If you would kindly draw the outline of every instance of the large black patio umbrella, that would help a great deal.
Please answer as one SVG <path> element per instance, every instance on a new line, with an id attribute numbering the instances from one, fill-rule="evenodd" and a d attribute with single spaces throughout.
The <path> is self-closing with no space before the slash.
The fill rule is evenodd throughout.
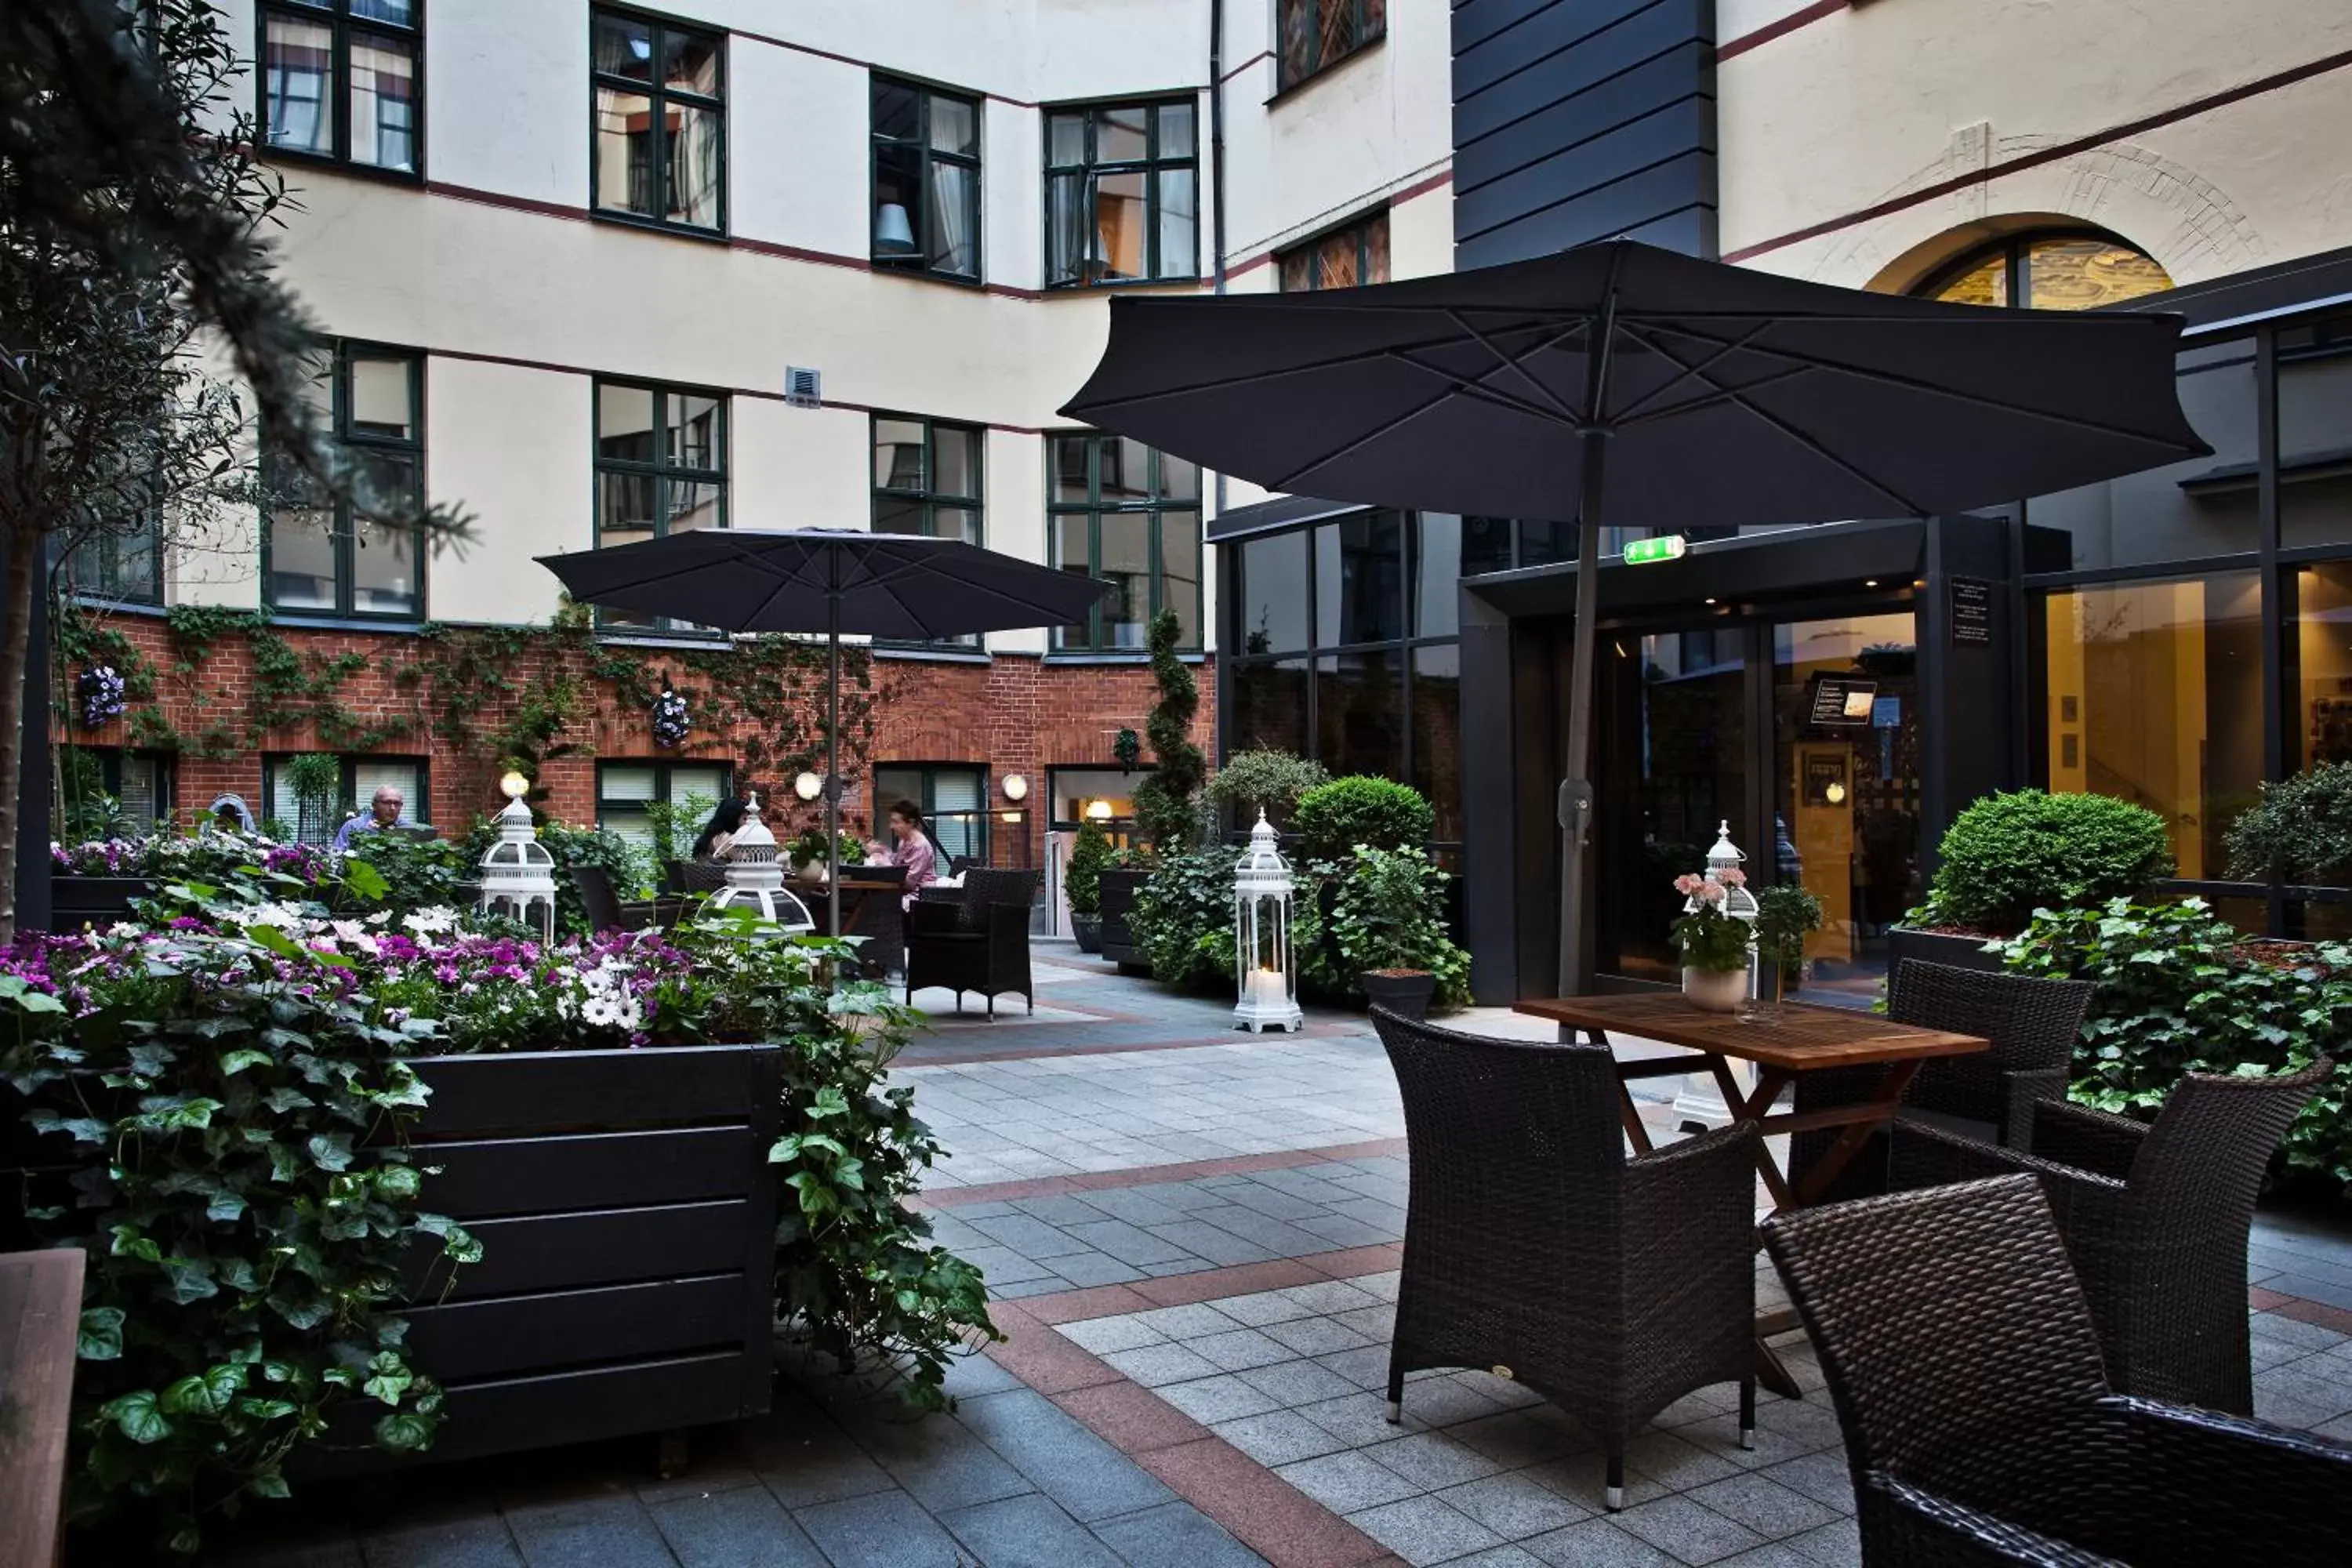
<path id="1" fill-rule="evenodd" d="M 1996 310 L 1849 290 L 1706 261 L 1619 238 L 1521 263 L 1355 289 L 1315 292 L 1114 300 L 1103 361 L 1061 413 L 1274 489 L 1367 504 L 1580 523 L 1570 731 L 1559 814 L 1563 833 L 1560 986 L 1577 990 L 1587 910 L 1581 881 L 1593 816 L 1590 762 L 1601 529 L 1605 521 L 1664 531 L 1946 513 L 2095 482 L 2210 451 L 2184 420 L 2173 386 L 2178 317 Z"/>
<path id="2" fill-rule="evenodd" d="M 822 633 L 828 640 L 826 800 L 829 845 L 838 835 L 838 704 L 840 639 L 845 635 L 898 640 L 919 640 L 1083 621 L 1110 584 L 1094 577 L 1032 563 L 956 540 L 811 528 L 799 531 L 697 530 L 607 549 L 539 557 L 578 602 L 683 619 L 727 632 Z M 830 886 L 830 931 L 840 934 L 839 881 Z"/>

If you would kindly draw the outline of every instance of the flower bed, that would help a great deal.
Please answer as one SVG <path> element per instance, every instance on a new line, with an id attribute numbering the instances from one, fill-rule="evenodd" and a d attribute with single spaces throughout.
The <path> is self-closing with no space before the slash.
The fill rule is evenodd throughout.
<path id="1" fill-rule="evenodd" d="M 341 916 L 290 898 L 295 873 L 261 871 L 155 926 L 26 940 L 0 962 L 0 1077 L 26 1103 L 6 1118 L 25 1209 L 2 1219 L 88 1248 L 75 1517 L 155 1514 L 170 1544 L 193 1551 L 212 1515 L 285 1492 L 289 1456 L 326 1435 L 360 1434 L 392 1455 L 424 1451 L 447 1424 L 474 1422 L 465 1393 L 496 1384 L 503 1433 L 451 1432 L 450 1453 L 567 1440 L 637 1418 L 664 1426 L 737 1413 L 767 1318 L 795 1318 L 824 1350 L 887 1365 L 934 1404 L 946 1359 L 988 1328 L 979 1273 L 929 1243 L 926 1223 L 899 1205 L 938 1151 L 904 1089 L 882 1090 L 882 1071 L 910 1020 L 879 988 L 835 980 L 851 950 L 824 940 L 750 940 L 747 921 L 540 945 L 514 935 L 469 930 L 446 908 Z M 715 1233 L 709 1207 L 636 1229 L 646 1247 L 675 1249 L 696 1220 L 739 1279 L 651 1311 L 638 1294 L 625 1315 L 648 1331 L 634 1346 L 572 1293 L 679 1276 L 594 1241 L 549 1240 L 579 1215 L 716 1204 L 735 1205 Z M 520 1405 L 493 1340 L 572 1368 L 638 1365 L 638 1387 L 671 1387 L 666 1402 L 581 1378 L 551 1403 Z M 460 1308 L 408 1342 L 411 1304 Z M 761 1194 L 779 1193 L 782 1215 L 771 1231 Z M 691 1375 L 653 1363 L 701 1357 Z M 431 1355 L 453 1358 L 446 1389 Z M 543 1320 L 515 1298 L 539 1295 Z"/>

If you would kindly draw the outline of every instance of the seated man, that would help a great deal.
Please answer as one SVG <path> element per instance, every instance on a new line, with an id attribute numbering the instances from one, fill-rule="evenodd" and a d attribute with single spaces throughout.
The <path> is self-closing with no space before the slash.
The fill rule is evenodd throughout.
<path id="1" fill-rule="evenodd" d="M 400 826 L 415 826 L 404 816 L 404 797 L 401 789 L 388 784 L 379 788 L 373 795 L 370 816 L 348 818 L 339 828 L 332 846 L 338 851 L 350 851 L 353 835 Z"/>

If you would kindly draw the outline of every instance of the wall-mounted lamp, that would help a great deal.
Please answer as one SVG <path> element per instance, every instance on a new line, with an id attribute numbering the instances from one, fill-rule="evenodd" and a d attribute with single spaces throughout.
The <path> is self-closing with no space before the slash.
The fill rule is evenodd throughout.
<path id="1" fill-rule="evenodd" d="M 821 796 L 824 791 L 824 781 L 820 776 L 809 772 L 802 772 L 795 779 L 793 788 L 798 798 L 804 802 L 814 802 Z"/>
<path id="2" fill-rule="evenodd" d="M 1098 822 L 1109 822 L 1114 815 L 1110 803 L 1106 799 L 1097 799 L 1087 807 L 1085 814 L 1087 818 Z"/>
<path id="3" fill-rule="evenodd" d="M 1833 806 L 1843 805 L 1847 797 L 1847 788 L 1843 783 L 1832 780 L 1827 784 L 1823 791 L 1823 796 L 1827 803 Z"/>
<path id="4" fill-rule="evenodd" d="M 1024 774 L 1013 773 L 1004 776 L 1001 783 L 1001 788 L 1005 799 L 1017 802 L 1024 800 L 1029 791 L 1028 782 Z"/>
<path id="5" fill-rule="evenodd" d="M 499 790 L 509 800 L 520 799 L 529 792 L 530 781 L 523 773 L 516 770 L 508 770 L 499 780 Z"/>

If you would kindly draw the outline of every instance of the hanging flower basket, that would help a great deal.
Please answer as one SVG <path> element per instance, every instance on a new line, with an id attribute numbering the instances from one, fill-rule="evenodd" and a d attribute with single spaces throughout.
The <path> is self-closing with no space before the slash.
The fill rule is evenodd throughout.
<path id="1" fill-rule="evenodd" d="M 653 740 L 656 745 L 666 749 L 676 749 L 683 744 L 690 731 L 690 716 L 687 700 L 666 683 L 653 708 L 651 725 Z"/>
<path id="2" fill-rule="evenodd" d="M 85 669 L 76 681 L 84 728 L 96 729 L 121 717 L 125 710 L 125 684 L 119 673 L 110 666 L 100 665 Z"/>

